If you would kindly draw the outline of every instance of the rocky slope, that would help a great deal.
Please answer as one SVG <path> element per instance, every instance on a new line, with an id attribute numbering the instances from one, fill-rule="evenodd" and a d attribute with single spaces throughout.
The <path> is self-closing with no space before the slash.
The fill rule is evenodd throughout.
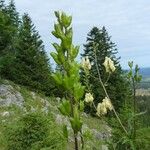
<path id="1" fill-rule="evenodd" d="M 42 111 L 46 113 L 50 112 L 54 116 L 55 120 L 58 125 L 63 124 L 67 125 L 68 131 L 69 129 L 71 133 L 71 127 L 69 122 L 67 118 L 66 118 L 60 114 L 57 108 L 60 102 L 60 98 L 49 98 L 34 92 L 32 92 L 23 87 L 18 86 L 11 82 L 4 80 L 0 82 L 0 115 L 2 122 L 8 122 L 12 120 L 13 118 L 16 119 L 17 113 L 27 113 L 35 111 Z M 104 122 L 99 120 L 100 119 L 93 118 L 87 115 L 88 114 L 83 114 L 84 125 L 83 126 L 83 132 L 91 134 L 93 136 L 95 140 L 103 142 L 104 140 L 108 139 L 111 135 L 111 129 Z M 103 150 L 108 148 L 104 145 L 102 145 L 103 149 Z M 74 140 L 73 139 L 70 134 L 70 141 Z"/>

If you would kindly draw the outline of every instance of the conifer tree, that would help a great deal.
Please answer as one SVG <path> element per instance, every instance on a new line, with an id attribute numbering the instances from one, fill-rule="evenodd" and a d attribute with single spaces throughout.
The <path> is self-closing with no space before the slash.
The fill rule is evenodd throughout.
<path id="1" fill-rule="evenodd" d="M 10 4 L 7 6 L 5 5 L 3 0 L 1 0 L 0 3 L 0 55 L 0 74 L 2 77 L 9 78 L 10 75 L 11 77 L 10 70 L 13 66 L 11 65 L 15 56 L 15 45 L 17 38 L 18 25 L 17 27 L 15 24 L 15 23 L 18 19 L 19 21 L 19 17 L 15 19 L 17 20 L 15 21 L 12 19 L 15 14 L 16 13 L 17 15 L 16 7 L 15 9 L 15 5 L 12 0 L 10 8 Z M 13 11 L 9 11 L 12 9 Z M 15 13 L 11 13 L 14 12 L 16 12 Z M 13 9 L 12 8 L 13 5 Z"/>
<path id="2" fill-rule="evenodd" d="M 5 46 L 1 48 L 1 49 L 13 52 L 15 48 L 15 44 L 17 37 L 18 30 L 19 24 L 19 14 L 16 9 L 14 1 L 12 0 L 9 2 L 8 6 L 5 5 L 3 0 L 1 0 L 0 3 L 0 15 L 1 13 L 0 17 L 1 23 L 0 21 L 1 27 L 1 36 L 0 34 L 1 38 L 1 43 L 0 46 L 5 45 Z M 4 41 L 2 41 L 3 38 Z"/>
<path id="3" fill-rule="evenodd" d="M 98 77 L 98 75 L 95 62 L 95 58 L 94 45 L 96 45 L 96 53 L 99 70 L 101 74 L 102 79 L 104 83 L 107 82 L 106 84 L 105 85 L 112 100 L 113 104 L 118 112 L 125 102 L 125 99 L 127 99 L 127 95 L 128 89 L 127 90 L 128 85 L 123 76 L 123 72 L 119 63 L 119 58 L 115 57 L 118 52 L 116 48 L 116 45 L 111 41 L 111 37 L 108 34 L 105 28 L 99 29 L 97 27 L 93 27 L 91 31 L 89 33 L 87 37 L 87 42 L 84 46 L 84 53 L 80 56 L 84 57 L 88 56 L 90 61 L 92 65 L 92 70 L 90 71 L 91 75 L 90 75 L 89 79 L 92 84 L 91 85 L 92 91 L 94 92 L 95 102 L 94 100 L 95 104 L 96 104 L 101 101 L 104 97 L 105 95 L 103 90 L 97 79 Z M 110 75 L 107 73 L 106 72 L 103 64 L 106 56 L 110 58 L 114 61 L 116 68 L 116 70 L 114 74 L 110 76 L 109 80 L 107 81 L 107 77 Z M 82 78 L 84 78 L 83 72 L 82 74 Z"/>
<path id="4" fill-rule="evenodd" d="M 7 7 L 6 6 L 6 11 L 10 18 L 13 26 L 14 26 L 18 27 L 19 25 L 20 19 L 19 18 L 19 14 L 16 9 L 16 7 L 14 1 L 15 0 L 10 0 L 10 1 Z"/>
<path id="5" fill-rule="evenodd" d="M 0 0 L 0 10 L 4 10 L 5 8 L 4 0 Z"/>
<path id="6" fill-rule="evenodd" d="M 10 0 L 8 6 L 6 8 L 6 13 L 10 19 L 10 24 L 14 31 L 12 36 L 11 37 L 12 40 L 11 41 L 10 46 L 11 52 L 12 54 L 10 55 L 15 55 L 16 51 L 16 46 L 15 48 L 18 37 L 19 39 L 18 34 L 18 30 L 20 22 L 19 13 L 17 12 L 14 0 Z"/>
<path id="7" fill-rule="evenodd" d="M 50 92 L 52 86 L 51 77 L 51 68 L 49 64 L 49 60 L 44 49 L 43 42 L 40 37 L 39 33 L 36 30 L 34 24 L 33 24 L 31 19 L 28 14 L 24 14 L 22 19 L 22 23 L 19 30 L 19 37 L 16 48 L 16 56 L 14 64 L 15 68 L 11 71 L 12 76 L 12 80 L 16 81 L 17 83 L 21 84 L 43 91 L 47 94 Z"/>

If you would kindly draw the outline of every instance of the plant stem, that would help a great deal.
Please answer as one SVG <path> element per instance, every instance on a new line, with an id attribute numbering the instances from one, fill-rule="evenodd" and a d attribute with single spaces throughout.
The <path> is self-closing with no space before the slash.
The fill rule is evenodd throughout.
<path id="1" fill-rule="evenodd" d="M 134 115 L 133 124 L 133 136 L 135 140 L 136 134 L 136 122 L 135 118 L 136 108 L 136 90 L 134 77 L 132 77 L 133 91 L 133 111 Z"/>
<path id="2" fill-rule="evenodd" d="M 84 141 L 82 133 L 82 131 L 80 131 L 81 136 L 80 134 L 82 146 L 82 150 L 84 149 Z"/>
<path id="3" fill-rule="evenodd" d="M 98 73 L 99 81 L 105 93 L 107 98 L 110 100 L 109 96 L 105 87 L 101 78 L 101 76 L 98 65 L 97 60 L 96 49 L 95 52 L 95 58 L 96 68 Z M 123 125 L 114 107 L 113 106 L 113 111 L 118 121 L 126 134 L 128 135 L 128 133 L 124 126 Z"/>
<path id="4" fill-rule="evenodd" d="M 74 137 L 75 145 L 75 150 L 78 150 L 78 142 L 77 135 L 78 134 L 74 133 Z"/>

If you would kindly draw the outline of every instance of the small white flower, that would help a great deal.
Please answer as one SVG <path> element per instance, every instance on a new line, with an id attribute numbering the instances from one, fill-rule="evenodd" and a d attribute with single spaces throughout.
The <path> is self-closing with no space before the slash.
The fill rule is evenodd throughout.
<path id="1" fill-rule="evenodd" d="M 89 103 L 93 102 L 94 99 L 92 94 L 90 93 L 86 93 L 85 96 L 85 102 Z"/>
<path id="2" fill-rule="evenodd" d="M 103 99 L 103 102 L 106 108 L 107 108 L 111 111 L 113 108 L 112 104 L 109 98 L 105 97 L 105 99 Z"/>
<path id="3" fill-rule="evenodd" d="M 84 70 L 90 70 L 91 68 L 91 66 L 88 56 L 87 56 L 83 58 L 82 59 L 81 65 Z"/>
<path id="4" fill-rule="evenodd" d="M 98 103 L 97 108 L 97 115 L 99 116 L 107 114 L 107 110 L 104 103 Z"/>
<path id="5" fill-rule="evenodd" d="M 116 69 L 116 68 L 113 61 L 109 58 L 107 57 L 105 57 L 105 60 L 103 64 L 105 66 L 106 72 L 110 73 L 115 71 Z"/>
<path id="6" fill-rule="evenodd" d="M 111 110 L 110 111 L 113 109 L 113 105 L 111 103 L 110 99 L 106 97 L 105 96 L 105 100 L 104 98 L 102 103 L 98 103 L 97 108 L 97 115 L 99 116 L 107 114 L 107 110 Z"/>

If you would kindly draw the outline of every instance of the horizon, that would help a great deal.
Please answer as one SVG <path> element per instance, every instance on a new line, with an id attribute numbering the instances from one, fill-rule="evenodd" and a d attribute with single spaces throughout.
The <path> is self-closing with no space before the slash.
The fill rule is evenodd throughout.
<path id="1" fill-rule="evenodd" d="M 19 0 L 15 0 L 15 2 L 17 9 L 21 14 L 28 13 L 32 19 L 33 22 L 39 32 L 44 43 L 46 52 L 49 53 L 54 50 L 51 44 L 57 40 L 52 36 L 51 32 L 53 28 L 53 25 L 55 21 L 54 10 L 60 10 L 64 11 L 73 16 L 74 43 L 80 46 L 80 55 L 83 51 L 83 44 L 85 44 L 87 35 L 94 25 L 99 28 L 105 26 L 111 39 L 117 46 L 118 52 L 117 57 L 121 56 L 120 63 L 123 69 L 128 69 L 128 61 L 134 61 L 134 64 L 138 64 L 140 68 L 149 68 L 150 66 L 148 61 L 150 54 L 149 48 L 150 34 L 150 20 L 147 19 L 150 15 L 150 1 L 146 2 L 138 0 L 133 0 L 132 2 L 129 0 L 125 0 L 112 2 L 108 0 L 104 1 L 95 1 L 97 0 L 92 1 L 88 0 L 80 1 L 76 1 L 67 0 L 58 2 L 53 0 L 51 2 L 47 0 L 43 1 L 35 0 L 32 1 L 28 0 L 21 1 Z M 52 57 L 50 62 L 53 63 Z M 78 55 L 78 60 L 80 57 Z"/>

